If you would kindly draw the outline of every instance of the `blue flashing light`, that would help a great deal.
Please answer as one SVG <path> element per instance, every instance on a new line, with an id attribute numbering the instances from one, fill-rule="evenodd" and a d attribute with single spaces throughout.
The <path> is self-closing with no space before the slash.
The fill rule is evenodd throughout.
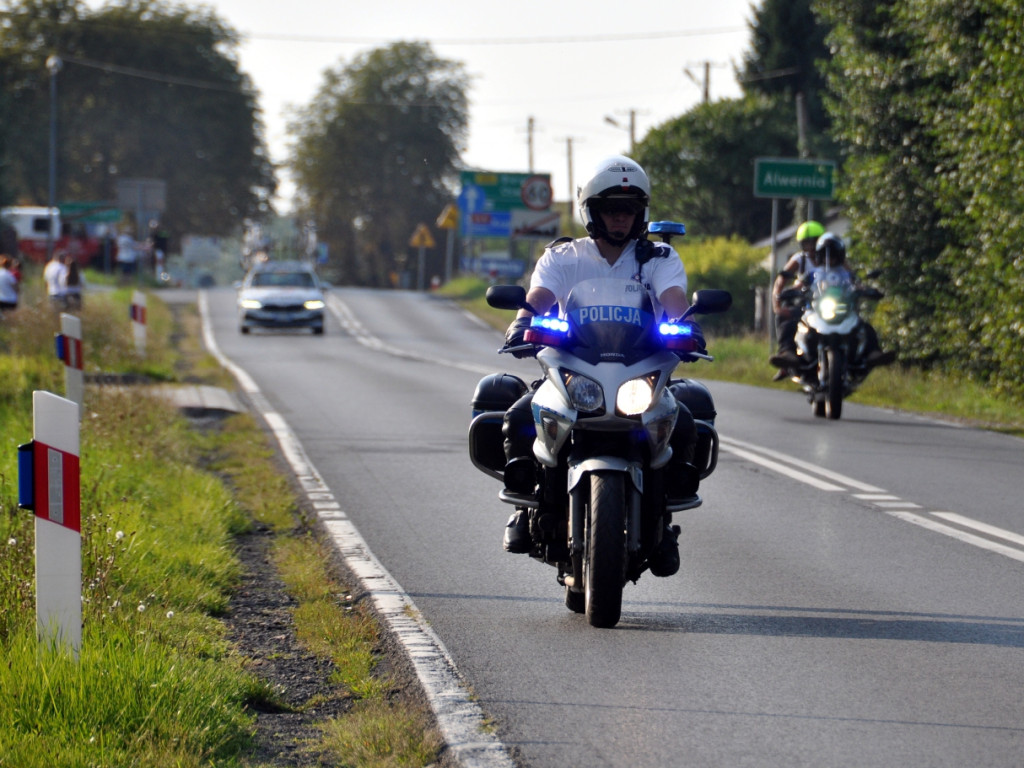
<path id="1" fill-rule="evenodd" d="M 535 316 L 532 321 L 524 336 L 526 342 L 548 346 L 560 346 L 566 342 L 569 332 L 569 324 L 566 320 L 552 316 Z"/>
<path id="2" fill-rule="evenodd" d="M 664 322 L 659 325 L 659 333 L 664 336 L 692 336 L 692 327 L 687 324 L 683 324 Z"/>
<path id="3" fill-rule="evenodd" d="M 550 331 L 563 334 L 568 333 L 569 325 L 567 321 L 557 317 L 543 316 L 538 317 L 534 317 L 531 322 L 531 327 L 545 331 Z"/>

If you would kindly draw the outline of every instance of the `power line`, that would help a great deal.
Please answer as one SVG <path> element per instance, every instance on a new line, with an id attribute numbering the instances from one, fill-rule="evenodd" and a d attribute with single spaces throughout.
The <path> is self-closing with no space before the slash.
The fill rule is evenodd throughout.
<path id="1" fill-rule="evenodd" d="M 62 61 L 111 73 L 169 84 L 185 86 L 237 94 L 246 92 L 241 87 L 241 83 L 237 86 L 227 85 L 222 82 L 208 81 L 175 76 L 76 57 L 63 54 L 58 55 Z"/>
<path id="2" fill-rule="evenodd" d="M 641 41 L 715 35 L 749 31 L 746 26 L 735 26 L 704 29 L 630 33 L 616 33 L 578 36 L 535 36 L 519 38 L 428 38 L 429 44 L 456 46 L 507 45 L 539 45 L 606 42 Z M 395 38 L 301 35 L 242 32 L 241 36 L 253 40 L 365 45 L 394 42 Z"/>

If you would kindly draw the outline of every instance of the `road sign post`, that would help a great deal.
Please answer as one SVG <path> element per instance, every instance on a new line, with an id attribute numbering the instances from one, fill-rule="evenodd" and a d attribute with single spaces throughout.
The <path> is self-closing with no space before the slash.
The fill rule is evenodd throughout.
<path id="1" fill-rule="evenodd" d="M 145 356 L 147 315 L 146 306 L 146 295 L 140 291 L 134 291 L 132 296 L 131 305 L 131 318 L 134 340 L 137 353 L 141 356 Z"/>
<path id="2" fill-rule="evenodd" d="M 438 228 L 446 230 L 445 284 L 450 282 L 452 277 L 454 245 L 454 235 L 458 225 L 458 211 L 455 205 L 447 204 L 435 222 Z"/>
<path id="3" fill-rule="evenodd" d="M 48 392 L 36 391 L 33 395 L 33 442 L 19 447 L 19 506 L 35 512 L 35 541 L 37 628 L 41 640 L 54 640 L 70 647 L 77 655 L 81 642 L 81 523 L 79 441 L 79 407 L 76 403 Z"/>
<path id="4" fill-rule="evenodd" d="M 772 198 L 771 249 L 771 263 L 769 293 L 770 297 L 778 267 L 777 248 L 778 214 L 778 200 L 796 198 L 821 199 L 832 199 L 834 195 L 834 182 L 836 163 L 832 160 L 773 158 L 764 157 L 755 159 L 754 188 L 755 197 Z M 775 330 L 774 317 L 769 298 L 769 343 L 774 345 Z"/>
<path id="5" fill-rule="evenodd" d="M 436 243 L 428 227 L 424 223 L 420 223 L 417 227 L 410 239 L 409 246 L 418 248 L 417 290 L 425 290 L 425 250 L 428 248 L 434 248 Z"/>
<path id="6" fill-rule="evenodd" d="M 80 318 L 66 313 L 61 313 L 61 333 L 56 335 L 56 348 L 57 358 L 64 362 L 65 380 L 65 397 L 78 405 L 80 414 L 84 403 L 84 382 L 83 363 L 82 326 Z"/>

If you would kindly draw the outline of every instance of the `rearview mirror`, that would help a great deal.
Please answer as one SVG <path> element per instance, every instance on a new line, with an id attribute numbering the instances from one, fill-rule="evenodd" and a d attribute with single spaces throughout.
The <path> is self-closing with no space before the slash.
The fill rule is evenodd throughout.
<path id="1" fill-rule="evenodd" d="M 522 286 L 514 285 L 496 285 L 488 288 L 486 292 L 486 300 L 489 306 L 499 309 L 513 310 L 523 308 L 526 304 L 526 290 Z"/>

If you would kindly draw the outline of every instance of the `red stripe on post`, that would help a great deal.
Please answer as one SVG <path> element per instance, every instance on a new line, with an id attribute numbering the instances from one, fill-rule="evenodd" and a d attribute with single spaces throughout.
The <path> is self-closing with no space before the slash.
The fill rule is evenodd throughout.
<path id="1" fill-rule="evenodd" d="M 36 440 L 33 445 L 34 501 L 35 515 L 59 524 L 80 533 L 80 461 L 78 456 L 61 451 Z"/>

